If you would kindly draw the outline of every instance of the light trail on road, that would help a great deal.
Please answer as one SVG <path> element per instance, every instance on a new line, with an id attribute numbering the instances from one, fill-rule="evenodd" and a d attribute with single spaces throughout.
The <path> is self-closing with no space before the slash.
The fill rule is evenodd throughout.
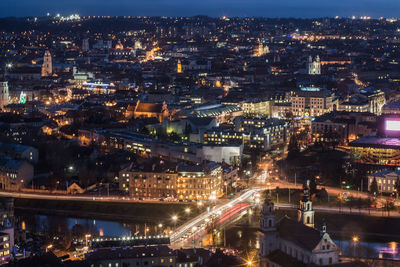
<path id="1" fill-rule="evenodd" d="M 236 205 L 247 200 L 252 197 L 258 192 L 263 189 L 250 189 L 242 194 L 236 198 L 232 200 L 227 203 L 220 205 L 211 210 L 200 215 L 186 223 L 181 226 L 170 236 L 171 244 L 181 243 L 182 239 L 184 239 L 188 235 L 188 239 L 195 234 L 199 229 L 199 227 L 201 231 L 201 225 L 206 224 L 207 220 L 210 221 L 224 215 L 224 212 L 230 209 Z"/>

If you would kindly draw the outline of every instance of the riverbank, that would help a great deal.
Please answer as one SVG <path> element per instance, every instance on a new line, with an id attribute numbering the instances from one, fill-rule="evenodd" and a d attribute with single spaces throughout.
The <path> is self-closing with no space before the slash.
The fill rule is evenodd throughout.
<path id="1" fill-rule="evenodd" d="M 50 215 L 70 216 L 84 218 L 94 218 L 118 221 L 139 222 L 167 220 L 175 214 L 178 218 L 177 225 L 201 213 L 201 210 L 195 204 L 189 203 L 133 203 L 111 202 L 72 201 L 56 200 L 22 199 L 15 199 L 15 213 L 22 213 Z"/>
<path id="2" fill-rule="evenodd" d="M 394 218 L 370 216 L 355 214 L 336 214 L 320 212 L 315 212 L 315 229 L 321 229 L 323 223 L 326 223 L 327 227 L 327 231 L 331 236 L 333 238 L 337 240 L 351 240 L 353 236 L 358 236 L 359 240 L 371 242 L 400 242 L 400 228 L 396 226 L 400 225 L 400 218 Z M 242 225 L 240 222 L 235 225 L 236 227 L 245 226 L 253 228 L 254 230 L 258 230 L 259 226 L 259 210 L 257 210 L 250 224 L 245 220 Z M 278 221 L 282 216 L 287 216 L 293 219 L 297 219 L 297 210 L 281 209 L 283 208 L 276 210 L 276 217 Z"/>

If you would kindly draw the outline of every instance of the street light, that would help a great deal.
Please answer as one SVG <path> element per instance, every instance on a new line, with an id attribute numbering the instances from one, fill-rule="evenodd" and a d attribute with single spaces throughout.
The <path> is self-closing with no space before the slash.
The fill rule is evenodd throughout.
<path id="1" fill-rule="evenodd" d="M 174 223 L 174 231 L 176 227 L 176 221 L 177 223 L 178 217 L 175 215 L 173 215 L 172 218 L 171 218 Z"/>
<path id="2" fill-rule="evenodd" d="M 91 234 L 86 234 L 85 237 L 85 241 L 86 245 L 84 246 L 88 247 L 88 238 L 92 237 L 91 236 Z"/>
<path id="3" fill-rule="evenodd" d="M 190 214 L 191 211 L 190 208 L 186 208 L 185 211 L 187 214 Z"/>
<path id="4" fill-rule="evenodd" d="M 46 252 L 49 252 L 47 251 L 53 247 L 53 246 L 54 245 L 50 244 L 46 247 Z"/>
<path id="5" fill-rule="evenodd" d="M 359 243 L 359 237 L 355 235 L 355 236 L 352 237 L 353 242 L 357 243 L 358 241 Z"/>

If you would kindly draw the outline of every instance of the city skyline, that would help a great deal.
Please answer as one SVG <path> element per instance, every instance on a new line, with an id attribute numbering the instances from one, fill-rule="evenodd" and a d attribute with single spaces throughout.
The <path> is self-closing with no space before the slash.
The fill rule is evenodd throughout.
<path id="1" fill-rule="evenodd" d="M 186 1 L 180 0 L 155 0 L 143 2 L 122 0 L 116 0 L 111 3 L 107 1 L 80 1 L 72 0 L 67 3 L 60 3 L 53 1 L 45 0 L 41 0 L 33 2 L 24 0 L 19 1 L 5 0 L 0 3 L 0 17 L 5 17 L 14 16 L 18 17 L 33 16 L 41 16 L 47 13 L 67 15 L 75 13 L 85 16 L 93 15 L 128 16 L 186 16 L 205 15 L 214 17 L 225 16 L 252 17 L 289 17 L 304 18 L 333 17 L 370 16 L 374 18 L 383 17 L 396 17 L 398 8 L 400 8 L 400 2 L 392 0 L 379 1 L 373 0 L 362 1 L 360 0 L 352 0 L 344 2 L 337 2 L 308 0 L 302 1 L 284 0 L 279 2 L 254 0 L 246 1 L 245 5 L 240 1 L 231 1 L 223 0 L 215 1 L 207 0 L 199 2 L 194 2 L 188 5 Z"/>

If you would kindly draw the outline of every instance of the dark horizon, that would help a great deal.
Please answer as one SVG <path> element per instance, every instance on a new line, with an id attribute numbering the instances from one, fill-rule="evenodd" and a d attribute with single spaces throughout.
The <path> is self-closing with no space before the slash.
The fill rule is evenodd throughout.
<path id="1" fill-rule="evenodd" d="M 64 16 L 76 13 L 83 16 L 156 16 L 189 17 L 199 15 L 203 15 L 211 17 L 219 17 L 223 16 L 234 17 L 255 17 L 286 18 L 310 18 L 333 17 L 370 16 L 374 18 L 385 17 L 397 17 L 400 9 L 400 1 L 394 0 L 349 0 L 345 2 L 339 2 L 308 0 L 299 1 L 289 0 L 272 1 L 266 0 L 249 0 L 245 2 L 237 0 L 221 0 L 217 1 L 209 0 L 204 0 L 200 2 L 190 2 L 182 0 L 149 0 L 145 2 L 122 0 L 107 1 L 103 0 L 88 0 L 84 1 L 74 0 L 69 1 L 68 4 L 55 1 L 45 0 L 30 1 L 26 0 L 2 0 L 0 4 L 0 17 L 12 17 L 45 16 L 48 12 L 54 15 L 58 13 Z"/>

